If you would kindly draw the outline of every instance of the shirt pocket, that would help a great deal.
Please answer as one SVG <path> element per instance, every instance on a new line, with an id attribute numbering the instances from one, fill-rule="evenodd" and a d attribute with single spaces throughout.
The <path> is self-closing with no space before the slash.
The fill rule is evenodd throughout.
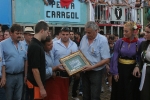
<path id="1" fill-rule="evenodd" d="M 23 49 L 24 50 L 20 50 L 19 54 L 21 58 L 25 59 L 26 61 L 27 57 L 27 54 L 25 50 Z"/>
<path id="2" fill-rule="evenodd" d="M 98 57 L 100 55 L 100 51 L 99 50 L 97 46 L 97 48 L 91 47 L 90 47 L 89 51 L 90 55 L 92 55 L 94 57 Z"/>

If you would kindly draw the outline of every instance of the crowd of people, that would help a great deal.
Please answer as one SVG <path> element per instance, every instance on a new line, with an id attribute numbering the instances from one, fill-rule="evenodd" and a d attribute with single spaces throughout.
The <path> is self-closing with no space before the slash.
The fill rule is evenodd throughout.
<path id="1" fill-rule="evenodd" d="M 75 32 L 68 27 L 62 27 L 62 28 L 53 39 L 49 31 L 49 27 L 47 23 L 43 21 L 39 21 L 35 26 L 35 30 L 32 29 L 32 27 L 27 27 L 23 30 L 19 24 L 13 24 L 10 29 L 3 30 L 2 25 L 0 25 L 0 92 L 0 100 L 33 100 L 37 99 L 50 100 L 68 100 L 69 90 L 69 86 L 73 87 L 72 88 L 71 95 L 73 100 L 79 100 L 77 90 L 82 94 L 83 100 L 100 100 L 100 96 L 102 89 L 102 81 L 105 81 L 104 77 L 108 78 L 109 87 L 111 94 L 110 100 L 150 100 L 150 83 L 149 79 L 150 54 L 149 52 L 150 48 L 149 44 L 150 38 L 150 23 L 145 27 L 145 31 L 139 34 L 139 29 L 134 22 L 125 22 L 123 30 L 124 37 L 119 39 L 118 34 L 110 33 L 112 34 L 106 34 L 102 31 L 99 32 L 99 27 L 94 21 L 90 21 L 85 24 L 85 35 L 82 37 L 80 32 Z M 59 61 L 62 58 L 69 55 L 79 50 L 80 50 L 91 64 L 82 68 L 84 68 L 81 72 L 77 73 L 70 77 L 63 66 Z M 71 82 L 73 83 L 71 86 Z"/>

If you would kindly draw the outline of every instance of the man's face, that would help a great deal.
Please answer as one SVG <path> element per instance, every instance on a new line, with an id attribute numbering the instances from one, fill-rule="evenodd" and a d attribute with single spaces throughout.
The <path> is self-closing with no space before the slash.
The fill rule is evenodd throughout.
<path id="1" fill-rule="evenodd" d="M 70 32 L 70 39 L 73 40 L 74 40 L 74 32 Z"/>
<path id="2" fill-rule="evenodd" d="M 86 34 L 88 39 L 91 40 L 95 39 L 95 38 L 97 35 L 97 30 L 93 30 L 92 28 L 85 28 L 85 32 Z"/>
<path id="3" fill-rule="evenodd" d="M 6 39 L 10 37 L 10 35 L 8 31 L 5 31 L 4 34 L 4 39 Z"/>
<path id="4" fill-rule="evenodd" d="M 42 38 L 40 39 L 45 40 L 48 35 L 49 31 L 49 28 L 47 26 L 47 30 L 42 30 L 44 29 L 41 30 L 42 36 Z"/>
<path id="5" fill-rule="evenodd" d="M 53 41 L 49 41 L 51 42 L 46 42 L 44 46 L 45 51 L 49 51 L 52 50 L 53 45 Z"/>
<path id="6" fill-rule="evenodd" d="M 114 40 L 110 39 L 108 40 L 109 44 L 113 44 L 114 42 Z"/>
<path id="7" fill-rule="evenodd" d="M 17 42 L 19 42 L 21 39 L 22 32 L 20 31 L 13 31 L 15 32 L 10 34 L 12 39 Z"/>
<path id="8" fill-rule="evenodd" d="M 34 35 L 29 33 L 24 33 L 24 37 L 27 42 L 30 42 Z"/>
<path id="9" fill-rule="evenodd" d="M 1 27 L 0 28 L 0 41 L 4 40 L 3 39 L 3 35 Z"/>
<path id="10" fill-rule="evenodd" d="M 61 34 L 61 41 L 64 42 L 68 42 L 70 37 L 70 36 L 69 32 L 66 32 L 62 31 Z"/>

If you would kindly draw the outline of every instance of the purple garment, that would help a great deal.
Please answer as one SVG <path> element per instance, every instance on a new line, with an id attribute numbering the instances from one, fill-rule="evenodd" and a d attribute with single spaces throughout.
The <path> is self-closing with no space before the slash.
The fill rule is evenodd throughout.
<path id="1" fill-rule="evenodd" d="M 144 38 L 139 38 L 138 40 L 141 44 L 141 42 L 147 40 Z"/>
<path id="2" fill-rule="evenodd" d="M 112 59 L 111 57 L 110 67 L 110 71 L 113 75 L 117 75 L 118 73 L 118 60 L 120 56 L 123 57 L 127 57 L 132 58 L 130 57 L 136 56 L 138 59 L 138 55 L 136 49 L 139 48 L 140 42 L 141 41 L 133 42 L 135 43 L 130 43 L 130 47 L 129 45 L 128 47 L 129 43 L 126 42 L 121 39 L 119 39 L 116 43 L 114 49 L 114 53 Z M 137 46 L 136 48 L 136 44 L 137 42 Z M 121 45 L 122 43 L 122 47 Z"/>

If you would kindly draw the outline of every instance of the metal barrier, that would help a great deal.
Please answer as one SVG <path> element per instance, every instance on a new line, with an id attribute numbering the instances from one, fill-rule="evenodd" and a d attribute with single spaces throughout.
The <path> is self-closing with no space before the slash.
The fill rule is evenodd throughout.
<path id="1" fill-rule="evenodd" d="M 114 14 L 114 8 L 112 7 L 110 7 L 106 4 L 97 4 L 94 9 L 95 11 L 95 20 L 96 22 L 105 24 L 106 23 L 110 23 L 111 21 L 118 22 L 119 20 L 118 21 L 114 20 L 116 21 L 112 20 L 113 13 L 112 15 L 113 12 Z M 143 22 L 143 18 L 142 20 L 143 16 L 142 17 L 143 13 L 141 8 L 131 8 L 124 6 L 125 8 L 125 16 L 122 16 L 126 18 L 125 19 L 123 22 L 130 21 L 134 21 L 140 24 L 144 23 Z"/>

